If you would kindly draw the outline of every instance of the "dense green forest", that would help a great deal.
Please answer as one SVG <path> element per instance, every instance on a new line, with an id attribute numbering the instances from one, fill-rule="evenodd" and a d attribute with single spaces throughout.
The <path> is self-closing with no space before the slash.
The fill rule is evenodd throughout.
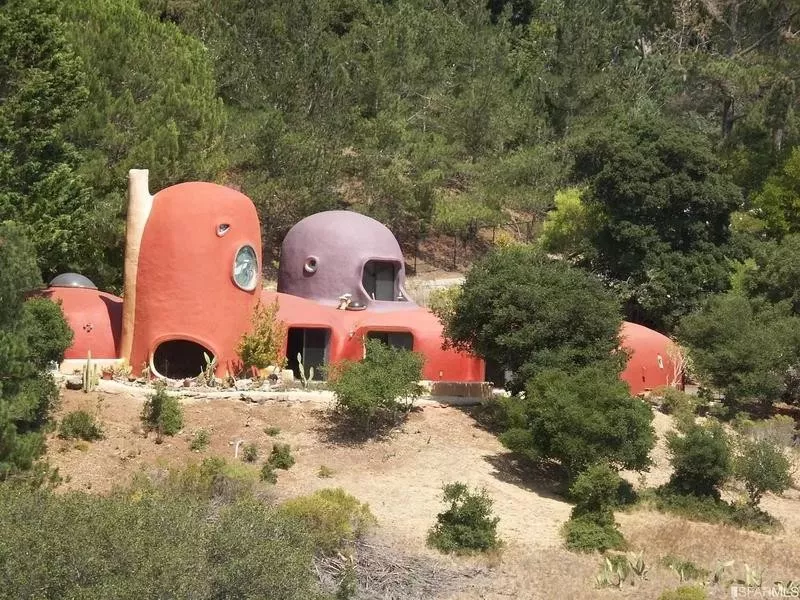
<path id="1" fill-rule="evenodd" d="M 256 0 L 4 0 L 0 7 L 0 221 L 16 220 L 29 230 L 44 277 L 74 269 L 113 289 L 120 284 L 126 170 L 133 167 L 150 168 L 152 189 L 196 178 L 238 187 L 254 200 L 263 222 L 266 267 L 274 260 L 283 235 L 299 218 L 320 210 L 343 207 L 365 212 L 388 224 L 407 249 L 430 235 L 445 234 L 466 242 L 491 225 L 524 240 L 536 239 L 549 210 L 543 244 L 602 276 L 619 294 L 629 318 L 667 330 L 709 294 L 725 290 L 764 253 L 763 246 L 800 230 L 800 154 L 796 113 L 800 18 L 798 0 L 589 0 L 580 3 L 561 0 L 354 0 L 271 2 Z"/>

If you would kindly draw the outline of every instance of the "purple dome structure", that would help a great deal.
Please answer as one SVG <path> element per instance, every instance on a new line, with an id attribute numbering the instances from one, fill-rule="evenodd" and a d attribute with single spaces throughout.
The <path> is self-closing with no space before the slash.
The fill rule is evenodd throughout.
<path id="1" fill-rule="evenodd" d="M 342 297 L 348 295 L 350 303 L 373 309 L 401 308 L 414 306 L 405 290 L 405 272 L 404 259 L 399 244 L 389 229 L 378 221 L 359 213 L 347 211 L 326 211 L 309 216 L 297 223 L 287 234 L 282 244 L 277 291 L 329 304 L 339 304 Z"/>

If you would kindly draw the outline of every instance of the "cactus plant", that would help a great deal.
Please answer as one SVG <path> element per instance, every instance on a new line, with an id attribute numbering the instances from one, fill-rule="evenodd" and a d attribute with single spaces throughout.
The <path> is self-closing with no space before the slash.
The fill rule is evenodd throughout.
<path id="1" fill-rule="evenodd" d="M 92 363 L 91 350 L 87 354 L 87 359 L 82 371 L 82 389 L 84 393 L 87 393 L 94 390 L 99 380 L 99 376 L 97 370 L 97 366 Z"/>
<path id="2" fill-rule="evenodd" d="M 306 376 L 305 368 L 303 364 L 302 359 L 301 353 L 297 353 L 297 358 L 300 376 L 301 381 L 304 389 L 308 389 L 310 379 L 313 380 L 314 376 L 314 366 L 310 367 L 308 372 L 308 376 Z"/>
<path id="3" fill-rule="evenodd" d="M 200 377 L 206 385 L 212 387 L 216 384 L 215 374 L 217 363 L 217 359 L 215 355 L 212 359 L 205 351 L 203 354 L 205 361 L 205 366 L 201 372 Z"/>

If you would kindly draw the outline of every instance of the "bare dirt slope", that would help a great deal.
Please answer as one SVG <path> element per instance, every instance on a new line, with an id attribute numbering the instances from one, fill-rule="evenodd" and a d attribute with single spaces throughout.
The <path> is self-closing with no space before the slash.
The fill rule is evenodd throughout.
<path id="1" fill-rule="evenodd" d="M 325 487 L 342 487 L 370 505 L 379 522 L 378 535 L 400 549 L 463 567 L 477 568 L 481 575 L 467 579 L 447 598 L 474 599 L 529 598 L 657 598 L 660 591 L 680 584 L 674 572 L 657 564 L 660 557 L 672 553 L 713 571 L 717 561 L 736 560 L 733 577 L 743 571 L 745 563 L 765 570 L 765 581 L 800 579 L 800 502 L 794 489 L 783 498 L 767 496 L 763 506 L 783 521 L 786 530 L 775 537 L 745 532 L 726 527 L 696 523 L 648 511 L 617 514 L 623 532 L 635 550 L 643 550 L 651 571 L 646 581 L 621 589 L 598 589 L 593 581 L 600 563 L 599 557 L 573 554 L 562 549 L 559 531 L 572 507 L 554 494 L 546 482 L 522 476 L 495 437 L 477 426 L 464 410 L 429 405 L 411 414 L 406 426 L 385 440 L 350 445 L 339 442 L 331 431 L 325 403 L 296 400 L 253 404 L 234 399 L 185 400 L 185 431 L 159 445 L 141 433 L 138 418 L 143 399 L 125 392 L 90 394 L 65 391 L 62 412 L 82 408 L 98 414 L 107 438 L 87 445 L 52 438 L 49 444 L 49 459 L 67 480 L 61 490 L 79 489 L 103 492 L 130 479 L 139 470 L 172 465 L 178 466 L 216 454 L 232 460 L 237 439 L 258 444 L 261 463 L 275 442 L 290 443 L 298 463 L 287 472 L 281 471 L 273 491 L 276 501 Z M 507 545 L 500 555 L 486 558 L 441 558 L 425 546 L 425 535 L 442 506 L 439 500 L 442 483 L 457 480 L 485 488 L 494 499 L 499 529 Z M 658 484 L 670 477 L 662 434 L 671 427 L 670 418 L 657 414 L 655 424 L 660 438 L 648 484 Z M 200 454 L 189 449 L 190 437 L 201 427 L 211 432 L 211 446 Z M 731 597 L 725 589 L 710 589 L 711 598 Z M 318 477 L 321 464 L 334 471 L 331 478 Z M 263 431 L 267 427 L 280 427 L 280 433 L 273 438 Z"/>

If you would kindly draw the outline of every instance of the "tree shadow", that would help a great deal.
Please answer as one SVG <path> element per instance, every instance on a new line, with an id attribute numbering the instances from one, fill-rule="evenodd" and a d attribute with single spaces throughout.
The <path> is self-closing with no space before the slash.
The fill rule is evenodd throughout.
<path id="1" fill-rule="evenodd" d="M 352 448 L 361 446 L 369 442 L 387 442 L 396 434 L 405 419 L 399 421 L 393 420 L 382 420 L 373 424 L 369 429 L 365 429 L 335 410 L 325 409 L 318 409 L 311 412 L 318 422 L 312 429 L 321 441 L 328 445 Z"/>
<path id="2" fill-rule="evenodd" d="M 568 480 L 566 472 L 559 464 L 552 462 L 534 462 L 510 452 L 484 456 L 484 460 L 494 468 L 491 475 L 500 481 L 514 485 L 543 497 L 564 501 L 568 488 Z"/>

